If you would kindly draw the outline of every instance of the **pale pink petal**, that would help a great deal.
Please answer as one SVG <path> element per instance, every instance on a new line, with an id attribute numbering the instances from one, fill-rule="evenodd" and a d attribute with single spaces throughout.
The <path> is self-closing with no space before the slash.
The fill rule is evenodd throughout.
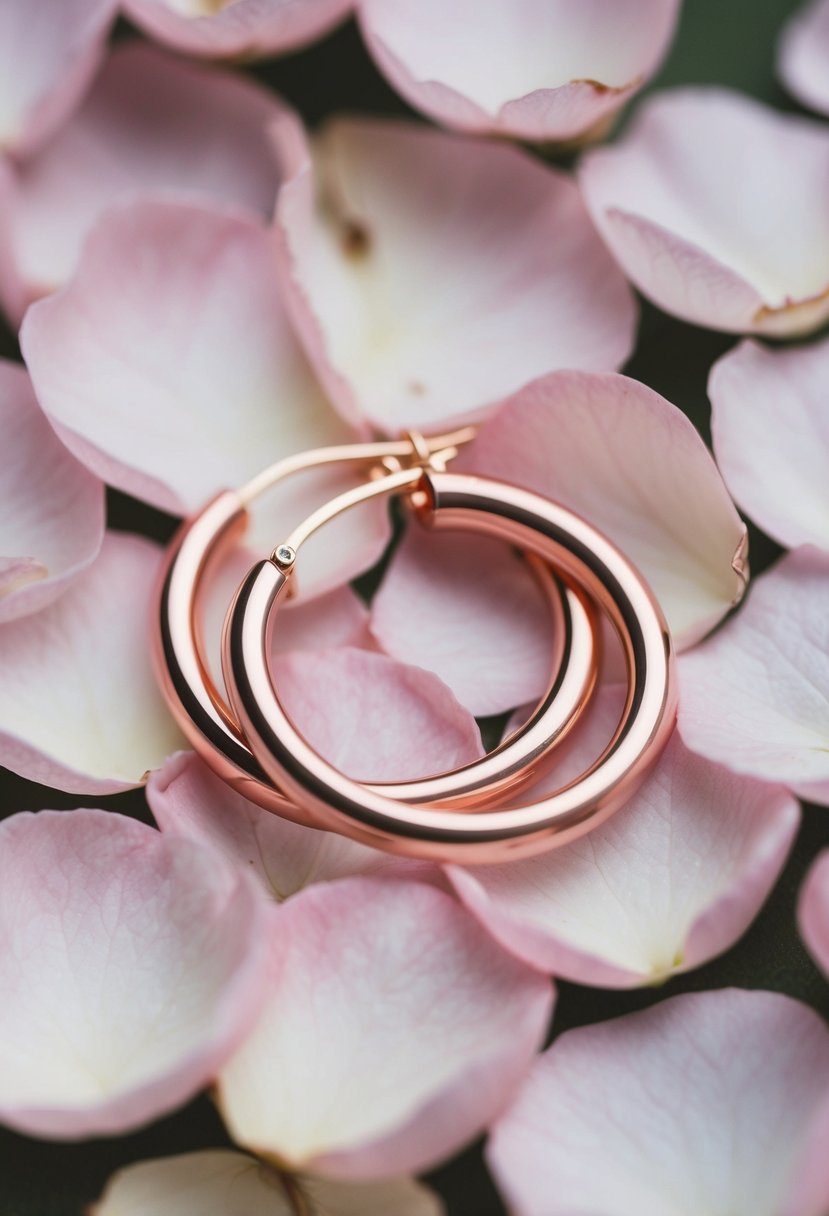
<path id="1" fill-rule="evenodd" d="M 220 851 L 228 861 L 252 874 L 268 897 L 281 901 L 312 884 L 362 873 L 370 873 L 398 864 L 392 857 L 335 833 L 306 828 L 260 808 L 235 792 L 191 752 L 172 757 L 162 768 L 151 775 L 147 787 L 147 800 L 162 831 L 211 845 Z"/>
<path id="2" fill-rule="evenodd" d="M 747 604 L 724 628 L 702 646 L 680 659 L 680 689 L 679 728 L 689 748 L 738 772 L 785 784 L 809 800 L 829 804 L 829 556 L 805 547 L 788 555 L 754 582 Z"/>
<path id="3" fill-rule="evenodd" d="M 289 329 L 273 274 L 268 237 L 263 226 L 241 215 L 208 211 L 186 204 L 147 203 L 111 210 L 95 228 L 85 248 L 78 271 L 67 288 L 30 309 L 22 333 L 23 348 L 40 403 L 70 446 L 112 484 L 167 510 L 181 513 L 198 508 L 214 493 L 252 477 L 271 461 L 318 443 L 342 441 L 348 431 L 329 410 Z"/>
<path id="4" fill-rule="evenodd" d="M 407 780 L 443 772 L 473 761 L 482 755 L 480 732 L 471 714 L 461 706 L 436 676 L 376 653 L 345 647 L 329 650 L 289 651 L 276 659 L 276 676 L 282 700 L 302 734 L 330 761 L 347 773 L 371 781 Z M 161 829 L 213 844 L 232 862 L 254 874 L 268 895 L 282 901 L 311 883 L 393 868 L 394 874 L 424 871 L 422 866 L 398 860 L 335 834 L 302 827 L 263 810 L 231 790 L 191 753 L 174 757 L 150 778 L 146 795 Z"/>
<path id="5" fill-rule="evenodd" d="M 829 451 L 829 413 L 826 409 L 826 387 L 829 382 L 829 341 L 792 349 L 769 348 L 746 340 L 714 364 L 709 382 L 715 456 L 724 477 L 737 502 L 764 531 L 788 548 L 808 543 L 829 550 L 829 483 L 826 464 Z"/>
<path id="6" fill-rule="evenodd" d="M 299 650 L 319 650 L 350 646 L 372 648 L 372 641 L 369 630 L 369 611 L 364 602 L 350 586 L 343 586 L 306 604 L 302 602 L 287 607 L 274 640 L 275 654 Z"/>
<path id="7" fill-rule="evenodd" d="M 412 105 L 449 126 L 475 132 L 491 132 L 535 140 L 568 140 L 582 135 L 615 112 L 650 76 L 664 55 L 676 24 L 680 0 L 515 0 L 482 6 L 474 0 L 363 0 L 358 9 L 366 45 L 391 83 Z"/>
<path id="8" fill-rule="evenodd" d="M 503 952 L 461 907 L 446 894 L 426 884 L 353 877 L 307 889 L 278 909 L 280 931 L 271 937 L 271 981 L 265 1009 L 251 1035 L 220 1073 L 217 1098 L 230 1132 L 240 1144 L 278 1156 L 287 1166 L 342 1177 L 385 1177 L 422 1168 L 449 1155 L 480 1131 L 508 1100 L 543 1037 L 553 1001 L 550 983 Z"/>
<path id="9" fill-rule="evenodd" d="M 268 1163 L 235 1151 L 218 1149 L 141 1162 L 125 1167 L 111 1178 L 99 1203 L 93 1206 L 88 1216 L 295 1216 L 297 1208 L 289 1199 L 283 1175 Z M 421 1183 L 406 1177 L 381 1182 L 342 1182 L 310 1177 L 290 1180 L 289 1187 L 307 1203 L 309 1210 L 331 1216 L 444 1216 L 445 1209 L 437 1196 Z"/>
<path id="10" fill-rule="evenodd" d="M 742 592 L 743 578 L 739 572 L 745 530 L 704 442 L 683 413 L 648 387 L 623 376 L 562 372 L 542 379 L 520 391 L 497 412 L 454 466 L 519 484 L 566 505 L 600 528 L 638 566 L 658 597 L 680 648 L 694 643 L 717 623 Z"/>
<path id="11" fill-rule="evenodd" d="M 575 982 L 614 987 L 655 983 L 701 964 L 732 945 L 754 918 L 782 868 L 799 823 L 798 802 L 783 789 L 736 775 L 693 754 L 675 736 L 651 777 L 622 810 L 581 840 L 531 860 L 473 869 L 448 868 L 460 897 L 503 946 L 533 965 Z M 580 725 L 563 747 L 567 758 L 525 798 L 556 790 L 585 771 L 610 740 L 623 708 L 618 691 L 602 691 L 585 727 Z"/>
<path id="12" fill-rule="evenodd" d="M 106 37 L 117 8 L 117 0 L 17 0 L 0 0 L 0 150 L 29 151 L 47 138 L 79 101 L 103 56 Z"/>
<path id="13" fill-rule="evenodd" d="M 371 630 L 385 651 L 397 658 L 435 672 L 475 716 L 498 714 L 543 695 L 549 682 L 552 647 L 549 612 L 527 563 L 504 544 L 487 538 L 468 535 L 428 535 L 416 526 L 410 528 L 394 555 L 371 606 Z"/>
<path id="14" fill-rule="evenodd" d="M 104 529 L 104 489 L 102 483 L 75 460 L 59 440 L 37 406 L 25 369 L 0 359 L 0 445 L 4 456 L 0 464 L 0 623 L 39 610 L 55 600 L 81 571 L 87 568 L 100 550 Z"/>
<path id="15" fill-rule="evenodd" d="M 330 124 L 316 142 L 313 165 L 295 132 L 277 132 L 288 177 L 278 197 L 276 223 L 288 301 L 311 357 L 332 398 L 346 418 L 366 417 L 386 432 L 411 426 L 435 427 L 456 419 L 475 417 L 533 377 L 561 366 L 603 369 L 619 367 L 631 349 L 635 316 L 633 298 L 589 221 L 574 182 L 515 148 L 448 134 L 401 122 L 340 120 Z"/>
<path id="16" fill-rule="evenodd" d="M 116 1133 L 143 1123 L 188 1099 L 206 1084 L 248 1030 L 259 1011 L 265 980 L 265 928 L 269 912 L 247 881 L 221 862 L 215 853 L 193 843 L 166 836 L 134 820 L 98 809 L 13 815 L 0 824 L 0 982 L 4 995 L 0 1011 L 0 1119 L 29 1134 L 73 1138 Z"/>
<path id="17" fill-rule="evenodd" d="M 790 335 L 815 330 L 829 317 L 829 215 L 822 204 L 829 178 L 829 132 L 813 121 L 779 113 L 747 97 L 721 89 L 688 88 L 654 96 L 643 104 L 631 129 L 617 145 L 589 153 L 582 166 L 581 183 L 590 212 L 612 252 L 634 283 L 661 308 L 689 321 L 720 330 Z"/>
<path id="18" fill-rule="evenodd" d="M 28 302 L 65 284 L 75 269 L 85 236 L 106 208 L 140 198 L 174 197 L 236 206 L 264 216 L 272 211 L 278 180 L 274 151 L 266 129 L 284 110 L 275 97 L 248 79 L 180 61 L 145 43 L 136 40 L 116 47 L 79 110 L 40 154 L 12 166 L 8 182 L 0 192 L 0 213 L 12 273 L 1 286 L 9 313 L 18 323 Z"/>
<path id="19" fill-rule="evenodd" d="M 0 156 L 0 307 L 5 313 L 7 319 L 14 328 L 18 328 L 20 320 L 28 303 L 20 278 L 17 262 L 17 254 L 15 249 L 9 220 L 10 206 L 14 193 L 16 172 L 11 158 Z"/>
<path id="20" fill-rule="evenodd" d="M 124 10 L 136 24 L 153 37 L 179 50 L 211 57 L 243 56 L 250 58 L 291 50 L 324 34 L 350 11 L 354 0 L 124 0 Z"/>
<path id="21" fill-rule="evenodd" d="M 376 782 L 412 780 L 459 767 L 483 755 L 479 729 L 471 713 L 459 704 L 449 689 L 433 674 L 378 653 L 352 648 L 287 653 L 276 661 L 276 679 L 284 705 L 301 732 L 327 761 L 356 780 Z"/>
<path id="22" fill-rule="evenodd" d="M 148 620 L 161 560 L 161 549 L 141 537 L 109 532 L 95 561 L 79 575 L 57 601 L 34 614 L 0 626 L 0 764 L 32 780 L 71 792 L 97 794 L 120 791 L 141 783 L 150 769 L 157 767 L 183 742 L 156 689 L 149 665 Z"/>
<path id="23" fill-rule="evenodd" d="M 185 513 L 199 508 L 218 491 L 243 483 L 271 463 L 302 450 L 355 438 L 325 399 L 289 326 L 275 276 L 271 243 L 263 226 L 249 217 L 172 203 L 145 203 L 110 211 L 96 226 L 85 248 L 77 274 L 64 290 L 32 306 L 20 337 L 39 401 L 69 448 L 106 481 L 170 512 Z M 325 560 L 298 566 L 303 591 L 329 590 L 374 563 L 390 535 L 385 503 L 375 502 L 373 508 L 351 513 L 322 533 Z M 315 504 L 343 484 L 343 472 L 323 472 L 300 483 L 289 481 L 268 503 L 259 532 L 265 553 Z"/>
<path id="24" fill-rule="evenodd" d="M 343 590 L 343 584 L 372 567 L 381 557 L 392 536 L 388 501 L 380 498 L 338 516 L 304 542 L 296 564 L 293 579 L 296 601 L 290 605 L 284 617 L 287 646 L 306 631 L 294 623 L 293 609 L 309 607 L 311 598 Z M 352 466 L 346 464 L 319 468 L 286 479 L 251 504 L 249 529 L 243 549 L 231 557 L 222 577 L 227 581 L 230 569 L 240 572 L 234 590 L 252 564 L 268 554 L 317 508 L 354 486 L 359 477 Z M 344 617 L 345 601 L 343 597 L 321 606 L 315 619 L 318 623 L 328 618 L 326 630 L 334 640 L 364 645 L 366 639 L 362 630 L 353 634 Z M 309 435 L 305 448 L 331 443 L 318 433 Z M 354 433 L 340 432 L 335 442 L 352 442 Z M 330 427 L 330 413 L 325 419 L 325 428 Z M 313 419 L 306 419 L 304 424 L 314 426 Z M 353 605 L 347 616 L 353 616 Z"/>
<path id="25" fill-rule="evenodd" d="M 565 1033 L 534 1065 L 515 1103 L 496 1125 L 488 1150 L 489 1163 L 514 1216 L 686 1216 L 729 1212 L 757 1216 L 822 1216 L 829 1204 L 829 1156 L 815 1151 L 814 1131 L 825 1127 L 829 1086 L 829 1032 L 816 1012 L 782 994 L 728 989 L 674 997 L 648 1010 Z"/>
<path id="26" fill-rule="evenodd" d="M 274 655 L 294 650 L 319 650 L 345 646 L 376 648 L 369 631 L 369 613 L 364 603 L 350 586 L 346 585 L 309 600 L 301 598 L 286 605 L 280 616 L 280 628 L 274 644 Z M 204 588 L 201 601 L 203 640 L 209 670 L 218 687 L 222 687 L 221 645 L 223 625 L 231 599 L 253 564 L 274 548 L 275 538 L 272 534 L 270 543 L 264 542 L 261 554 L 246 545 L 233 549 L 221 563 L 215 575 Z M 318 567 L 312 570 L 312 583 L 323 582 L 330 573 L 329 565 L 335 557 L 333 545 L 319 554 Z M 306 551 L 303 547 L 301 592 L 307 585 Z"/>
<path id="27" fill-rule="evenodd" d="M 785 26 L 779 43 L 778 68 L 781 79 L 790 92 L 806 105 L 824 114 L 829 114 L 829 3 L 825 0 L 806 0 Z"/>
<path id="28" fill-rule="evenodd" d="M 798 918 L 801 933 L 811 953 L 824 972 L 829 976 L 829 851 L 824 851 L 813 865 L 808 875 L 801 893 L 798 911 Z"/>
<path id="29" fill-rule="evenodd" d="M 797 1164 L 792 1173 L 793 1179 L 784 1216 L 822 1216 L 829 1208 L 829 1187 L 827 1183 L 826 1146 L 829 1141 L 829 1098 L 825 1098 L 823 1104 L 812 1120 L 797 1160 Z"/>

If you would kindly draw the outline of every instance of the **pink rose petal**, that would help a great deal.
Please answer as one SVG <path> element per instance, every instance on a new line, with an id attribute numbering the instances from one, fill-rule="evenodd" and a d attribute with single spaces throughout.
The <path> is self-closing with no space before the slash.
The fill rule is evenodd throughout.
<path id="1" fill-rule="evenodd" d="M 595 233 L 572 180 L 514 148 L 451 135 L 400 122 L 340 120 L 329 125 L 315 144 L 313 165 L 295 131 L 282 126 L 277 133 L 288 177 L 278 197 L 276 220 L 287 298 L 310 356 L 332 399 L 347 419 L 365 417 L 387 433 L 413 426 L 432 428 L 480 414 L 534 376 L 561 366 L 610 369 L 623 362 L 631 347 L 636 310 L 631 295 Z"/>
<path id="2" fill-rule="evenodd" d="M 350 586 L 343 586 L 308 603 L 301 602 L 289 606 L 280 623 L 280 628 L 274 642 L 276 653 L 286 653 L 292 651 L 321 650 L 347 646 L 373 648 L 369 628 L 369 612 L 364 602 Z"/>
<path id="3" fill-rule="evenodd" d="M 829 1081 L 829 1034 L 821 1018 L 808 1007 L 780 994 L 730 989 L 675 997 L 643 1012 L 565 1033 L 534 1065 L 515 1103 L 496 1125 L 488 1150 L 489 1162 L 514 1216 L 686 1216 L 716 1212 L 768 1216 L 821 1216 L 829 1204 L 829 1159 L 814 1134 L 827 1128 Z"/>
<path id="4" fill-rule="evenodd" d="M 243 56 L 257 57 L 291 50 L 324 34 L 344 17 L 352 7 L 353 0 L 217 0 L 124 0 L 124 10 L 136 24 L 153 37 L 179 50 L 211 57 Z"/>
<path id="5" fill-rule="evenodd" d="M 354 877 L 307 889 L 278 909 L 281 931 L 271 938 L 271 982 L 266 1007 L 249 1038 L 220 1073 L 217 1099 L 232 1136 L 240 1143 L 276 1155 L 289 1166 L 342 1177 L 385 1177 L 422 1168 L 452 1153 L 484 1127 L 510 1096 L 545 1032 L 553 1000 L 549 981 L 505 954 L 455 901 L 429 885 Z"/>
<path id="6" fill-rule="evenodd" d="M 449 866 L 449 874 L 462 900 L 502 945 L 532 965 L 578 983 L 615 987 L 651 984 L 697 966 L 728 948 L 745 931 L 773 886 L 787 856 L 799 822 L 799 805 L 784 789 L 739 776 L 691 754 L 675 736 L 651 777 L 622 810 L 581 840 L 531 860 L 473 869 Z M 618 690 L 603 690 L 585 726 L 580 726 L 563 746 L 567 758 L 527 796 L 527 800 L 560 787 L 586 770 L 610 739 L 623 709 Z"/>
<path id="7" fill-rule="evenodd" d="M 119 533 L 107 533 L 98 558 L 77 577 L 58 600 L 34 614 L 3 625 L 0 630 L 0 763 L 25 777 L 69 792 L 99 794 L 120 791 L 140 784 L 147 773 L 181 745 L 181 738 L 164 706 L 150 671 L 147 623 L 161 559 L 161 549 L 145 539 Z"/>
<path id="8" fill-rule="evenodd" d="M 364 603 L 350 586 L 346 585 L 310 600 L 303 598 L 302 591 L 307 588 L 306 552 L 303 548 L 300 598 L 289 603 L 280 616 L 280 627 L 274 647 L 274 654 L 297 650 L 318 650 L 344 646 L 376 648 L 369 632 L 369 613 Z M 218 687 L 222 688 L 221 646 L 222 630 L 229 603 L 252 565 L 262 557 L 247 544 L 232 550 L 205 587 L 201 601 L 203 640 L 209 669 Z M 319 579 L 324 580 L 328 576 L 324 559 L 335 557 L 327 546 L 325 552 L 319 554 Z M 270 544 L 264 543 L 262 552 L 268 553 L 274 546 L 273 536 Z M 317 576 L 315 568 L 312 572 L 312 589 Z"/>
<path id="9" fill-rule="evenodd" d="M 475 716 L 498 714 L 543 695 L 549 682 L 551 650 L 549 611 L 526 563 L 507 546 L 489 538 L 460 534 L 428 535 L 414 525 L 396 550 L 371 607 L 371 630 L 385 651 L 397 658 L 435 672 Z"/>
<path id="10" fill-rule="evenodd" d="M 78 103 L 104 54 L 105 41 L 117 7 L 117 0 L 17 0 L 0 0 L 0 150 L 29 151 L 48 137 Z"/>
<path id="11" fill-rule="evenodd" d="M 717 623 L 742 592 L 743 578 L 738 571 L 745 530 L 704 442 L 683 413 L 646 386 L 623 376 L 562 372 L 544 378 L 522 389 L 487 422 L 471 446 L 463 452 L 455 466 L 525 486 L 574 510 L 607 534 L 640 569 L 660 600 L 679 648 L 693 644 Z"/>
<path id="12" fill-rule="evenodd" d="M 709 382 L 715 455 L 726 482 L 738 502 L 764 531 L 788 548 L 810 543 L 829 550 L 829 486 L 826 463 L 829 452 L 829 414 L 826 409 L 826 386 L 829 375 L 829 341 L 793 349 L 773 349 L 746 340 L 714 364 Z"/>
<path id="13" fill-rule="evenodd" d="M 265 908 L 246 880 L 221 863 L 214 853 L 187 841 L 165 836 L 135 821 L 100 809 L 13 815 L 0 825 L 0 982 L 4 995 L 0 1011 L 0 1119 L 31 1135 L 73 1138 L 116 1133 L 139 1125 L 187 1100 L 207 1083 L 255 1019 L 262 999 Z"/>
<path id="14" fill-rule="evenodd" d="M 36 559 L 23 557 L 17 558 L 4 557 L 0 558 L 0 595 L 9 596 L 25 588 L 31 588 L 32 584 L 45 580 L 48 576 L 48 568 Z M 9 614 L 13 616 L 25 614 L 25 609 L 22 613 L 15 611 Z M 11 606 L 16 610 L 18 603 L 14 600 Z"/>
<path id="15" fill-rule="evenodd" d="M 281 902 L 311 884 L 402 865 L 387 854 L 371 849 L 336 833 L 319 831 L 298 825 L 264 810 L 235 792 L 192 753 L 180 753 L 151 775 L 147 787 L 147 800 L 162 831 L 203 843 L 219 850 L 227 860 L 256 879 L 266 896 Z"/>
<path id="16" fill-rule="evenodd" d="M 819 857 L 810 870 L 800 896 L 798 918 L 801 934 L 815 960 L 829 977 L 829 850 L 825 850 Z"/>
<path id="17" fill-rule="evenodd" d="M 63 291 L 32 306 L 20 337 L 39 401 L 72 451 L 105 480 L 165 510 L 181 513 L 197 510 L 220 489 L 242 484 L 271 463 L 296 452 L 355 438 L 326 402 L 290 329 L 275 277 L 271 244 L 265 228 L 250 218 L 181 204 L 147 202 L 108 212 L 91 233 L 74 280 Z M 304 592 L 330 590 L 374 563 L 390 535 L 385 502 L 349 515 L 321 534 L 325 557 L 310 569 L 304 553 L 299 574 Z M 307 511 L 309 501 L 320 502 L 343 484 L 345 473 L 324 471 L 300 483 L 290 480 L 271 498 L 258 533 L 266 554 Z"/>
<path id="18" fill-rule="evenodd" d="M 87 568 L 100 550 L 104 529 L 104 485 L 69 454 L 39 410 L 25 369 L 0 359 L 0 425 L 4 458 L 0 465 L 0 623 L 34 612 L 54 601 L 81 571 Z"/>
<path id="19" fill-rule="evenodd" d="M 284 1176 L 265 1162 L 235 1151 L 218 1149 L 141 1162 L 125 1167 L 111 1178 L 99 1203 L 91 1209 L 89 1216 L 196 1216 L 295 1216 L 296 1208 L 289 1198 Z M 335 1216 L 446 1216 L 441 1200 L 425 1186 L 410 1178 L 363 1183 L 333 1181 L 316 1178 L 290 1179 L 289 1187 L 307 1203 L 309 1212 Z"/>
<path id="20" fill-rule="evenodd" d="M 778 67 L 781 79 L 790 92 L 806 105 L 824 114 L 829 114 L 829 3 L 825 0 L 809 0 L 801 5 L 784 28 L 779 44 Z"/>
<path id="21" fill-rule="evenodd" d="M 692 653 L 681 657 L 679 728 L 689 748 L 738 772 L 785 784 L 808 800 L 829 803 L 829 556 L 805 547 L 788 555 L 755 581 L 745 607 L 717 634 Z"/>
<path id="22" fill-rule="evenodd" d="M 405 666 L 381 654 L 345 647 L 328 650 L 291 651 L 280 655 L 275 662 L 281 698 L 300 730 L 313 746 L 345 772 L 370 781 L 406 780 L 443 772 L 473 761 L 483 754 L 479 730 L 472 715 L 461 707 L 441 681 L 428 672 Z M 311 883 L 393 868 L 395 873 L 420 874 L 425 867 L 396 859 L 335 834 L 298 826 L 266 811 L 231 790 L 191 753 L 174 757 L 149 780 L 147 798 L 161 829 L 214 845 L 235 864 L 254 874 L 267 894 L 282 901 Z"/>
<path id="23" fill-rule="evenodd" d="M 591 152 L 584 161 L 580 178 L 588 207 L 607 244 L 632 281 L 661 308 L 684 319 L 716 329 L 788 336 L 817 329 L 829 316 L 829 215 L 822 204 L 829 167 L 829 133 L 816 122 L 778 113 L 744 96 L 721 89 L 688 88 L 657 95 L 645 102 L 626 136 L 612 147 Z"/>
<path id="24" fill-rule="evenodd" d="M 400 663 L 385 655 L 353 648 L 344 648 L 321 652 L 290 652 L 276 662 L 276 680 L 286 708 L 301 731 L 325 759 L 356 780 L 376 782 L 413 780 L 458 767 L 480 757 L 483 753 L 479 729 L 470 712 L 461 706 L 447 687 L 432 673 Z"/>
<path id="25" fill-rule="evenodd" d="M 65 284 L 76 267 L 84 239 L 95 222 L 109 207 L 138 199 L 169 196 L 243 208 L 263 216 L 272 211 L 278 180 L 273 147 L 265 129 L 284 112 L 276 98 L 246 78 L 185 63 L 143 42 L 133 41 L 116 47 L 82 106 L 40 154 L 14 165 L 0 193 L 0 214 L 11 269 L 1 287 L 7 310 L 18 323 L 29 302 Z"/>
<path id="26" fill-rule="evenodd" d="M 374 566 L 381 557 L 391 538 L 389 500 L 380 498 L 338 516 L 303 543 L 293 577 L 296 598 L 285 614 L 286 648 L 305 630 L 295 626 L 294 608 L 311 611 L 311 599 L 344 591 L 343 584 Z M 362 474 L 346 463 L 319 468 L 286 478 L 251 504 L 249 525 L 243 548 L 232 554 L 218 581 L 235 589 L 252 564 L 271 552 L 300 523 L 319 507 L 354 487 Z M 366 638 L 362 629 L 351 634 L 350 628 L 335 624 L 335 618 L 344 607 L 344 600 L 336 600 L 320 606 L 316 619 L 318 623 L 328 616 L 327 630 L 336 643 L 365 644 Z M 310 434 L 303 450 L 332 442 L 321 434 Z M 340 431 L 334 443 L 353 442 L 354 433 Z M 227 583 L 233 572 L 239 573 L 234 584 Z M 225 599 L 221 615 L 222 622 L 229 600 Z M 326 428 L 330 425 L 330 413 L 323 422 Z M 311 417 L 304 424 L 315 425 Z"/>
<path id="27" fill-rule="evenodd" d="M 358 12 L 367 46 L 387 78 L 412 105 L 446 125 L 478 133 L 490 132 L 534 140 L 570 140 L 611 116 L 651 75 L 664 55 L 676 24 L 680 0 L 520 0 L 482 6 L 473 0 L 455 0 L 449 5 L 437 0 L 362 0 Z"/>
<path id="28" fill-rule="evenodd" d="M 342 441 L 348 433 L 327 406 L 290 332 L 270 264 L 269 242 L 263 227 L 242 215 L 206 211 L 187 204 L 146 203 L 110 211 L 95 228 L 70 286 L 31 308 L 22 331 L 22 344 L 40 403 L 71 446 L 112 484 L 167 510 L 181 513 L 198 508 L 220 489 L 252 477 L 270 461 L 318 443 Z"/>

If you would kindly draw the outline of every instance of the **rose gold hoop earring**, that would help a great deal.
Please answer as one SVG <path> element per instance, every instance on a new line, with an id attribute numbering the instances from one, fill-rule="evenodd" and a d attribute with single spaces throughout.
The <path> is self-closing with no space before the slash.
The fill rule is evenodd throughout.
<path id="1" fill-rule="evenodd" d="M 265 772 L 305 814 L 304 823 L 336 831 L 392 853 L 466 863 L 498 862 L 535 854 L 570 841 L 600 823 L 627 801 L 654 764 L 675 728 L 676 694 L 671 640 L 663 615 L 639 573 L 606 537 L 568 510 L 526 490 L 484 478 L 417 467 L 392 474 L 383 481 L 346 493 L 309 517 L 268 559 L 254 566 L 238 590 L 225 624 L 223 668 L 230 699 L 248 744 Z M 613 739 L 591 767 L 577 780 L 535 803 L 468 815 L 443 806 L 420 807 L 399 803 L 346 777 L 316 753 L 292 724 L 280 702 L 268 661 L 274 628 L 279 629 L 279 609 L 285 601 L 301 544 L 318 528 L 338 514 L 380 493 L 408 494 L 422 523 L 436 529 L 466 529 L 487 533 L 536 554 L 590 594 L 609 617 L 621 641 L 628 671 L 627 701 Z"/>
<path id="2" fill-rule="evenodd" d="M 399 440 L 321 449 L 289 458 L 271 467 L 240 490 L 223 492 L 182 529 L 172 544 L 162 580 L 154 640 L 154 657 L 158 680 L 170 708 L 191 745 L 226 782 L 250 800 L 285 817 L 305 819 L 266 774 L 248 746 L 235 715 L 210 675 L 200 628 L 199 600 L 221 555 L 241 539 L 248 522 L 248 508 L 255 498 L 287 477 L 312 468 L 338 464 L 362 465 L 384 481 L 407 461 L 416 471 L 423 463 L 444 462 L 475 434 L 472 427 L 427 439 L 418 435 Z M 529 563 L 545 596 L 551 616 L 552 634 L 551 675 L 547 690 L 529 720 L 487 756 L 451 772 L 415 781 L 365 787 L 411 804 L 438 802 L 477 810 L 520 790 L 535 778 L 543 759 L 573 726 L 595 687 L 600 639 L 598 616 L 592 601 L 580 591 L 564 586 L 539 559 L 529 554 Z"/>

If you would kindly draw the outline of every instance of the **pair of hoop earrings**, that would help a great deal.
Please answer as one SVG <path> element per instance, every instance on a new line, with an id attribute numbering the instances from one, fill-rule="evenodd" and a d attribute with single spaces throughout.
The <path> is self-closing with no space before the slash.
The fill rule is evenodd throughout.
<path id="1" fill-rule="evenodd" d="M 567 509 L 529 491 L 485 477 L 450 472 L 446 466 L 476 431 L 470 427 L 428 438 L 412 433 L 399 440 L 320 449 L 278 462 L 240 490 L 223 492 L 182 528 L 171 546 L 160 592 L 154 651 L 159 681 L 170 708 L 192 746 L 229 785 L 260 806 L 306 826 L 336 831 L 371 846 L 402 855 L 473 864 L 518 859 L 566 843 L 601 823 L 630 798 L 657 760 L 675 727 L 676 697 L 672 646 L 665 619 L 641 575 L 606 537 Z M 544 594 L 552 626 L 551 675 L 546 692 L 527 722 L 484 758 L 453 771 L 417 781 L 376 786 L 351 780 L 320 756 L 294 726 L 281 703 L 270 665 L 272 641 L 280 628 L 304 541 L 345 511 L 382 496 L 405 496 L 418 523 L 430 529 L 471 531 L 495 537 L 523 551 Z M 214 682 L 206 660 L 200 608 L 205 588 L 222 555 L 245 534 L 250 504 L 265 491 L 301 471 L 350 464 L 369 476 L 315 511 L 245 577 L 228 610 L 224 631 L 222 665 L 226 694 Z M 589 769 L 576 780 L 531 804 L 515 805 L 513 799 L 550 765 L 555 749 L 583 714 L 596 685 L 602 612 L 609 618 L 623 649 L 627 673 L 626 703 L 613 737 Z"/>

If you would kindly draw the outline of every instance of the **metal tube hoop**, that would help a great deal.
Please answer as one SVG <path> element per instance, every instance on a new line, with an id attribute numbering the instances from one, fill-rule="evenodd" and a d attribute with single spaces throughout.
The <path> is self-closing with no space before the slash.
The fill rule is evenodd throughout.
<path id="1" fill-rule="evenodd" d="M 498 536 L 560 569 L 591 596 L 608 615 L 622 643 L 628 671 L 628 692 L 622 717 L 612 740 L 586 773 L 562 789 L 531 804 L 468 816 L 448 806 L 419 807 L 397 802 L 346 777 L 318 755 L 291 722 L 281 705 L 268 662 L 272 637 L 289 585 L 294 562 L 282 568 L 273 560 L 257 563 L 243 582 L 227 615 L 222 665 L 230 699 L 248 743 L 263 769 L 305 814 L 305 822 L 331 829 L 387 851 L 437 860 L 469 863 L 500 862 L 534 854 L 575 839 L 606 819 L 631 797 L 653 766 L 674 729 L 677 697 L 672 646 L 667 624 L 649 588 L 634 567 L 604 535 L 570 511 L 527 490 L 475 476 L 438 471 L 406 470 L 383 487 L 362 487 L 359 499 L 353 490 L 330 503 L 285 541 L 295 551 L 313 528 L 375 493 L 393 490 L 414 492 L 422 521 L 435 529 L 468 529 Z"/>

